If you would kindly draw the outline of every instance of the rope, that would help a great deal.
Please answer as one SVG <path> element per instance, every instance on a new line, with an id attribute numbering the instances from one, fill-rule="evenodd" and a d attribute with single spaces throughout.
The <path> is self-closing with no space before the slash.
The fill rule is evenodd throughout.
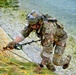
<path id="1" fill-rule="evenodd" d="M 31 62 L 32 62 L 32 61 L 23 57 L 16 53 L 9 50 L 8 51 L 20 57 L 20 58 L 24 58 L 23 59 L 28 61 Z"/>
<path id="2" fill-rule="evenodd" d="M 15 45 L 15 47 L 14 48 L 18 50 L 21 50 L 22 48 L 23 45 L 30 44 L 34 42 L 41 41 L 39 40 L 35 40 L 37 41 L 32 40 L 31 42 L 23 43 L 24 44 L 19 44 Z M 23 57 L 16 53 L 9 50 L 7 50 L 14 54 L 20 57 L 20 58 L 24 58 L 22 59 L 29 61 L 30 62 L 34 62 L 32 59 L 32 61 Z M 7 47 L 3 47 L 3 49 L 7 49 Z M 25 55 L 26 53 L 22 50 L 24 53 Z M 20 48 L 18 48 L 19 45 Z M 27 56 L 28 56 L 28 55 L 27 54 Z M 29 56 L 29 58 L 30 58 L 30 57 Z"/>

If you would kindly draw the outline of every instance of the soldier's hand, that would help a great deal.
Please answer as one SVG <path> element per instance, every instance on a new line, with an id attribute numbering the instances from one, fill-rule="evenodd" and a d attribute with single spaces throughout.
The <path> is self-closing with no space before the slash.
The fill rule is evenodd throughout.
<path id="1" fill-rule="evenodd" d="M 6 47 L 12 49 L 14 49 L 14 47 L 16 44 L 16 42 L 14 41 L 10 42 L 9 42 Z"/>

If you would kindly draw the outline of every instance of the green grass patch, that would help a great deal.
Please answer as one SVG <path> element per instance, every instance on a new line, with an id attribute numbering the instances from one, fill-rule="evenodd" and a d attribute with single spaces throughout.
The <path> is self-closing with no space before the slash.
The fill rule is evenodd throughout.
<path id="1" fill-rule="evenodd" d="M 8 56 L 4 57 L 3 55 L 3 58 L 1 54 L 0 57 L 1 58 L 2 58 L 0 61 L 0 65 L 1 63 L 0 68 L 0 75 L 6 74 L 7 75 L 57 75 L 55 73 L 50 71 L 45 68 L 43 68 L 41 73 L 39 74 L 34 73 L 33 71 L 37 65 L 35 63 L 27 62 L 22 62 L 18 60 L 17 60 L 14 58 L 6 57 Z"/>
<path id="2" fill-rule="evenodd" d="M 8 0 L 0 0 L 0 7 L 6 8 L 11 7 L 15 8 L 13 7 L 19 7 L 18 2 L 16 2 L 12 0 L 6 1 Z"/>

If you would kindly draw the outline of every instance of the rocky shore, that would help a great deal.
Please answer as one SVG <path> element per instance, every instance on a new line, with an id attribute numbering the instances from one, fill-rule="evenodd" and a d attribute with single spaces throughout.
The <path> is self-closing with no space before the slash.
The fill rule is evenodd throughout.
<path id="1" fill-rule="evenodd" d="M 24 27 L 25 25 L 26 20 L 27 10 L 20 10 L 22 9 L 18 10 L 14 10 L 11 8 L 5 8 L 7 9 L 1 8 L 0 11 L 0 26 L 10 37 L 14 39 L 20 32 Z M 67 43 L 67 45 L 66 50 L 64 55 L 71 54 L 72 58 L 69 68 L 65 70 L 62 69 L 62 67 L 56 67 L 57 69 L 55 73 L 59 75 L 76 75 L 76 66 L 75 68 L 76 64 L 76 40 L 71 36 L 69 36 Z M 41 61 L 39 60 L 41 60 L 39 55 L 42 48 L 40 45 L 40 42 L 36 42 L 38 43 L 34 43 L 30 45 L 26 45 L 24 48 L 26 53 L 33 61 L 37 63 Z M 26 40 L 21 43 L 26 42 L 33 40 L 36 40 L 40 38 L 37 38 L 37 37 L 34 32 L 32 32 L 29 37 L 25 39 Z M 33 33 L 34 36 L 32 36 Z"/>

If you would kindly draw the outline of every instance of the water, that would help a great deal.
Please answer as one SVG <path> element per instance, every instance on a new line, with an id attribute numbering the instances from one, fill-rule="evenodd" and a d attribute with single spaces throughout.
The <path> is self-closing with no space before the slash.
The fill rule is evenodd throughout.
<path id="1" fill-rule="evenodd" d="M 19 0 L 20 4 L 20 8 L 23 9 L 28 9 L 26 10 L 31 11 L 33 9 L 37 10 L 45 14 L 47 13 L 53 16 L 54 17 L 56 17 L 63 25 L 64 23 L 65 29 L 70 33 L 68 34 L 74 35 L 75 38 L 76 36 L 76 30 L 75 32 L 76 24 L 75 26 L 76 22 L 76 0 Z"/>

